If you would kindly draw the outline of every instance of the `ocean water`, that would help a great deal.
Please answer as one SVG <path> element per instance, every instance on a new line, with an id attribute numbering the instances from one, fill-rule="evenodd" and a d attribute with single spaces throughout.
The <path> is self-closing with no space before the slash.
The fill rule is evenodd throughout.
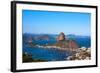
<path id="1" fill-rule="evenodd" d="M 38 59 L 50 61 L 61 61 L 66 59 L 67 57 L 72 55 L 73 53 L 66 51 L 61 51 L 53 48 L 49 49 L 44 48 L 46 49 L 42 48 L 34 47 L 28 47 L 27 44 L 23 44 L 23 53 L 28 52 L 26 53 L 31 54 L 33 59 Z M 78 43 L 79 47 L 84 47 L 88 48 L 91 47 L 91 41 L 90 37 L 83 37 L 85 38 L 81 37 L 77 37 L 73 38 L 69 38 L 74 40 Z M 33 40 L 33 43 L 40 45 L 51 44 L 58 42 L 55 40 Z"/>
<path id="2" fill-rule="evenodd" d="M 75 40 L 77 44 L 78 44 L 80 48 L 83 47 L 90 48 L 91 46 L 91 41 L 90 37 L 83 37 L 85 38 L 79 37 L 74 38 L 72 39 Z"/>
<path id="3" fill-rule="evenodd" d="M 57 42 L 56 40 L 33 40 L 33 42 L 34 44 L 43 45 L 53 44 Z"/>
<path id="4" fill-rule="evenodd" d="M 33 59 L 37 59 L 51 61 L 58 61 L 65 60 L 65 58 L 66 58 L 71 55 L 73 54 L 71 53 L 66 51 L 62 51 L 54 49 L 55 48 L 50 49 L 46 49 L 45 47 L 45 49 L 41 48 L 33 47 L 35 48 L 25 47 L 23 48 L 23 52 L 28 52 L 26 53 L 31 54 Z"/>

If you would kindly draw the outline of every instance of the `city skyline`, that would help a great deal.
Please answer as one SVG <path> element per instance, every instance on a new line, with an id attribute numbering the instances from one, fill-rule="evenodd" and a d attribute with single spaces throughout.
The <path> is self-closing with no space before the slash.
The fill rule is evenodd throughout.
<path id="1" fill-rule="evenodd" d="M 60 32 L 64 32 L 65 34 L 69 34 L 84 35 L 91 35 L 91 15 L 90 13 L 86 13 L 72 12 L 62 12 L 46 11 L 30 10 L 23 10 L 22 16 L 23 32 L 24 33 L 33 33 L 37 34 L 35 33 L 39 34 L 43 33 L 44 34 L 59 34 Z"/>

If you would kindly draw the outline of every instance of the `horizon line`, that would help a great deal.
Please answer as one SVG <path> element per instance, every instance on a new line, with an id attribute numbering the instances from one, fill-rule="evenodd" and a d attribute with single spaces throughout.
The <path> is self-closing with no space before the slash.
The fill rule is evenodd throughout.
<path id="1" fill-rule="evenodd" d="M 21 33 L 24 34 L 53 34 L 57 35 L 61 33 L 29 33 L 25 32 L 27 33 Z M 67 34 L 63 33 L 66 35 L 74 35 L 85 36 L 90 36 L 92 35 L 87 35 L 77 34 L 71 33 Z"/>

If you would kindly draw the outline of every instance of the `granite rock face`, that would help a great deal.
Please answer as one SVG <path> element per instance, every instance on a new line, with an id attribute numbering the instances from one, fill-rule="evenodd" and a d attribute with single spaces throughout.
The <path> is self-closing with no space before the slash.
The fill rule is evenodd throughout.
<path id="1" fill-rule="evenodd" d="M 61 48 L 62 50 L 66 50 L 77 51 L 77 50 L 79 47 L 76 41 L 74 40 L 65 38 L 65 35 L 62 31 L 57 38 L 57 43 L 54 44 L 54 46 L 62 47 Z"/>
<path id="2" fill-rule="evenodd" d="M 61 41 L 65 40 L 65 35 L 62 31 L 57 38 L 57 41 Z"/>

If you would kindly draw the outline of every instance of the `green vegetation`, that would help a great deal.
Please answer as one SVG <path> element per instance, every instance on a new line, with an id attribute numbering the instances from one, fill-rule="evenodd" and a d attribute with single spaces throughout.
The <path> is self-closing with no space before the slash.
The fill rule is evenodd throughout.
<path id="1" fill-rule="evenodd" d="M 30 62 L 47 62 L 47 60 L 37 59 L 33 59 L 32 56 L 24 53 L 23 56 L 23 63 Z"/>
<path id="2" fill-rule="evenodd" d="M 54 46 L 66 48 L 68 45 L 68 41 L 70 40 L 64 40 L 62 41 L 58 41 L 58 42 L 54 44 Z"/>
<path id="3" fill-rule="evenodd" d="M 31 56 L 32 55 L 23 54 L 23 62 L 31 62 L 33 60 Z"/>

